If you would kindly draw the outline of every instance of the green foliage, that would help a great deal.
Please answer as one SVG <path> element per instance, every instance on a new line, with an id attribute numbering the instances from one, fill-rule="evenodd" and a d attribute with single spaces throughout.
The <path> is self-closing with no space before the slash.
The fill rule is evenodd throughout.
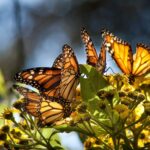
<path id="1" fill-rule="evenodd" d="M 94 147 L 91 149 L 96 149 L 101 147 L 101 149 L 136 149 L 140 145 L 137 139 L 133 139 L 135 134 L 138 138 L 138 135 L 136 135 L 137 130 L 133 131 L 132 128 L 136 128 L 136 126 L 142 122 L 144 123 L 144 127 L 139 125 L 140 127 L 140 131 L 138 134 L 143 131 L 147 130 L 150 126 L 150 117 L 143 114 L 145 113 L 141 111 L 141 115 L 137 117 L 136 109 L 140 108 L 142 103 L 149 98 L 150 91 L 149 91 L 145 85 L 142 89 L 136 85 L 136 87 L 130 85 L 127 81 L 125 76 L 121 76 L 117 74 L 116 76 L 107 76 L 105 77 L 98 73 L 95 68 L 87 65 L 81 65 L 80 67 L 82 75 L 80 79 L 81 91 L 81 95 L 82 99 L 87 105 L 87 111 L 91 118 L 90 123 L 92 123 L 93 131 L 95 134 L 96 138 L 99 137 L 102 139 L 105 132 L 105 137 L 110 137 L 106 140 L 112 140 L 109 146 L 108 141 L 103 143 L 99 145 L 93 142 L 92 143 Z M 120 91 L 126 94 L 123 97 L 119 96 Z M 127 131 L 131 134 L 130 136 L 125 134 Z M 149 94 L 141 95 L 148 91 Z M 150 80 L 147 77 L 146 80 Z M 88 145 L 87 148 L 91 148 Z M 88 139 L 86 142 L 89 143 Z M 119 142 L 123 141 L 122 144 Z M 145 150 L 147 147 L 145 145 Z M 90 143 L 93 140 L 91 139 Z M 147 136 L 150 137 L 150 135 Z M 143 82 L 144 84 L 144 79 Z M 133 91 L 136 90 L 138 91 Z"/>
<path id="2" fill-rule="evenodd" d="M 101 89 L 105 87 L 109 86 L 108 82 L 104 79 L 102 75 L 96 71 L 96 69 L 88 65 L 80 65 L 80 68 L 82 75 L 80 78 L 81 90 L 81 95 L 84 101 L 85 101 L 96 98 L 97 96 L 97 92 Z"/>
<path id="3" fill-rule="evenodd" d="M 10 149 L 17 148 L 25 149 L 24 143 L 26 146 L 26 148 L 31 149 L 44 149 L 53 150 L 58 149 L 62 150 L 64 149 L 61 145 L 59 138 L 56 131 L 52 128 L 41 128 L 37 126 L 37 122 L 35 118 L 34 120 L 28 113 L 24 112 L 23 108 L 21 108 L 17 110 L 15 109 L 8 109 L 4 111 L 3 116 L 4 120 L 9 120 L 8 126 L 9 124 L 10 130 L 6 133 L 7 135 L 7 139 L 4 140 L 9 146 Z M 18 118 L 15 117 L 15 114 L 19 114 L 20 116 L 20 120 L 18 123 Z M 0 129 L 2 130 L 4 127 L 4 126 Z M 7 116 L 11 116 L 12 117 L 7 117 Z M 13 115 L 8 115 L 11 114 Z"/>

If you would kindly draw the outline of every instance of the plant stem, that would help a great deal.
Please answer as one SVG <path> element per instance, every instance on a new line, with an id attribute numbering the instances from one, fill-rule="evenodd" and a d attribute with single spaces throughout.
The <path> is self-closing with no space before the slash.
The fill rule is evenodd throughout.
<path id="1" fill-rule="evenodd" d="M 119 150 L 119 146 L 117 144 L 117 138 L 116 140 L 115 136 L 112 136 L 114 147 L 115 150 Z"/>
<path id="2" fill-rule="evenodd" d="M 15 144 L 14 140 L 11 136 L 9 132 L 8 135 L 9 137 L 13 143 L 14 144 Z"/>
<path id="3" fill-rule="evenodd" d="M 13 121 L 16 126 L 17 126 L 25 133 L 30 137 L 31 137 L 38 143 L 44 146 L 45 147 L 47 147 L 47 145 L 36 138 L 32 133 L 25 130 L 24 129 L 21 125 L 19 125 L 14 119 Z"/>
<path id="4" fill-rule="evenodd" d="M 110 130 L 106 127 L 105 126 L 107 125 L 105 125 L 93 117 L 92 118 L 92 119 L 95 123 L 96 121 L 96 125 L 97 124 L 101 127 L 109 134 L 111 134 L 111 132 L 107 130 Z"/>
<path id="5" fill-rule="evenodd" d="M 47 145 L 47 148 L 51 150 L 53 150 L 52 146 L 50 145 L 49 140 L 46 139 L 41 132 L 33 120 L 32 118 L 31 121 L 31 122 L 40 135 L 43 139 Z"/>

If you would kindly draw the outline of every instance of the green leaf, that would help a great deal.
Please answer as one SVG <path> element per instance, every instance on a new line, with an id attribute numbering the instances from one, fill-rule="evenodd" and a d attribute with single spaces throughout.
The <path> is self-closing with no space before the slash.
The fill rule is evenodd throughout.
<path id="1" fill-rule="evenodd" d="M 57 150 L 63 150 L 64 148 L 57 146 L 52 147 Z"/>
<path id="2" fill-rule="evenodd" d="M 103 75 L 98 72 L 97 71 L 95 68 L 88 65 L 80 65 L 80 69 L 81 73 L 83 76 L 80 77 L 81 91 L 81 95 L 84 101 L 90 100 L 91 99 L 96 96 L 98 91 L 101 89 L 105 88 L 105 87 L 109 86 L 108 82 L 103 78 Z"/>
<path id="3" fill-rule="evenodd" d="M 113 110 L 112 113 L 112 124 L 120 126 L 119 125 L 119 115 L 117 111 L 115 110 Z"/>
<path id="4" fill-rule="evenodd" d="M 75 126 L 69 126 L 66 124 L 61 124 L 63 125 L 58 125 L 53 127 L 58 130 L 60 132 L 67 132 L 68 133 L 72 131 L 75 131 L 86 135 L 88 133 L 83 130 Z"/>
<path id="5" fill-rule="evenodd" d="M 88 109 L 92 114 L 97 115 L 98 114 L 100 109 L 99 104 L 100 98 L 99 100 L 98 96 L 96 96 L 94 97 L 88 101 Z"/>
<path id="6" fill-rule="evenodd" d="M 63 149 L 63 147 L 61 145 L 60 139 L 57 133 L 59 132 L 53 130 L 55 129 L 52 128 L 42 128 L 42 134 L 46 139 L 50 139 L 50 144 L 54 147 L 59 147 L 59 149 Z"/>
<path id="7" fill-rule="evenodd" d="M 42 134 L 45 138 L 49 138 L 47 137 L 51 136 L 52 132 L 53 133 L 51 128 L 41 128 Z"/>
<path id="8" fill-rule="evenodd" d="M 91 85 L 90 80 L 82 78 L 83 77 L 80 77 L 81 91 L 81 96 L 84 101 L 86 101 L 94 97 L 95 95 L 95 93 L 91 87 L 90 83 Z"/>

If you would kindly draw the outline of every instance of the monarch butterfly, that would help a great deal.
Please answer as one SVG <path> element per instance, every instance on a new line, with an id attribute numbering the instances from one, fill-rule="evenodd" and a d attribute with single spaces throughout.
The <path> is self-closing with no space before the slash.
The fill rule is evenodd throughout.
<path id="1" fill-rule="evenodd" d="M 150 47 L 140 43 L 137 44 L 136 48 L 136 52 L 133 56 L 132 51 L 130 44 L 115 36 L 107 30 L 105 29 L 103 30 L 102 31 L 102 36 L 104 40 L 104 44 L 106 49 L 110 53 L 112 57 L 115 61 L 119 67 L 122 71 L 124 73 L 127 75 L 129 75 L 129 80 L 131 84 L 134 80 L 134 76 L 135 77 L 143 75 L 149 71 L 150 71 Z"/>
<path id="2" fill-rule="evenodd" d="M 67 44 L 63 46 L 63 52 L 55 61 L 52 68 L 44 67 L 46 68 L 34 68 L 28 69 L 18 73 L 15 75 L 15 79 L 16 81 L 30 85 L 38 89 L 41 94 L 47 98 L 50 97 L 60 97 L 60 96 L 65 99 L 70 100 L 75 96 L 75 89 L 77 85 L 79 82 L 79 68 L 77 60 L 75 55 L 74 54 L 73 49 Z M 62 69 L 53 68 L 60 65 Z"/>
<path id="3" fill-rule="evenodd" d="M 80 74 L 78 62 L 72 48 L 68 45 L 67 44 L 63 46 L 63 66 L 61 72 L 61 73 L 60 91 L 58 92 L 60 92 L 60 96 L 64 99 L 70 100 L 75 97 L 76 89 L 76 88 L 79 83 L 79 78 Z"/>
<path id="4" fill-rule="evenodd" d="M 71 109 L 70 102 L 65 101 L 61 99 L 62 100 L 55 99 L 53 98 L 49 99 L 45 99 L 39 94 L 26 88 L 15 85 L 14 86 L 14 87 L 20 94 L 24 96 L 25 100 L 24 107 L 25 111 L 35 117 L 39 120 L 39 125 L 45 126 L 46 125 L 51 125 L 65 118 L 70 116 L 71 112 Z"/>
<path id="5" fill-rule="evenodd" d="M 91 38 L 90 37 L 90 36 L 84 27 L 83 29 L 82 27 L 81 32 L 81 37 L 84 44 L 85 44 L 87 57 L 87 64 L 92 65 L 90 66 L 96 67 L 96 68 L 100 73 L 104 73 L 105 72 L 106 64 L 106 51 L 104 46 L 102 42 L 102 44 L 100 52 L 99 57 L 98 56 L 95 48 Z"/>

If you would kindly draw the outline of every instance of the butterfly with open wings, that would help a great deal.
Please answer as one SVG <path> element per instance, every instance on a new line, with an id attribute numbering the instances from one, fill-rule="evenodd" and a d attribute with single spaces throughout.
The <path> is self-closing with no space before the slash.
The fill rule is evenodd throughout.
<path id="1" fill-rule="evenodd" d="M 118 66 L 124 74 L 129 75 L 129 83 L 133 84 L 135 77 L 138 77 L 144 75 L 150 71 L 150 47 L 140 43 L 137 44 L 136 48 L 136 52 L 133 56 L 132 52 L 131 45 L 127 42 L 115 36 L 107 30 L 105 29 L 102 30 L 102 35 L 104 42 L 105 49 L 110 53 L 112 57 L 115 61 Z"/>

